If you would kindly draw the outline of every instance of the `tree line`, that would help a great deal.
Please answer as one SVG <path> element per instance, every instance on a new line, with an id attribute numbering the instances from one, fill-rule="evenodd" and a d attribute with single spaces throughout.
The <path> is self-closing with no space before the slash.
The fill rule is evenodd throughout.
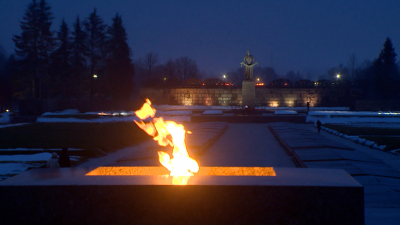
<path id="1" fill-rule="evenodd" d="M 13 97 L 21 99 L 91 99 L 95 98 L 106 99 L 129 99 L 134 89 L 133 77 L 140 86 L 155 87 L 167 87 L 211 85 L 228 83 L 239 87 L 243 79 L 244 69 L 240 68 L 226 73 L 226 80 L 220 76 L 212 76 L 208 79 L 202 80 L 206 75 L 200 71 L 195 60 L 187 56 L 172 58 L 161 64 L 157 53 L 151 52 L 133 63 L 131 59 L 132 52 L 127 43 L 128 38 L 121 17 L 118 13 L 111 19 L 111 25 L 106 25 L 95 9 L 83 20 L 78 15 L 70 27 L 63 18 L 57 31 L 52 31 L 51 26 L 54 18 L 49 5 L 45 0 L 34 0 L 28 5 L 20 24 L 22 33 L 13 36 L 17 53 L 8 57 L 0 47 L 0 105 L 4 105 L 4 101 Z M 365 94 L 365 99 L 393 99 L 399 96 L 400 91 L 398 87 L 400 83 L 399 66 L 396 62 L 396 55 L 391 39 L 387 38 L 382 49 L 377 58 L 372 61 L 366 61 L 358 66 L 355 54 L 350 56 L 348 65 L 341 64 L 331 68 L 316 80 L 311 80 L 310 74 L 300 74 L 300 72 L 290 71 L 284 76 L 279 76 L 272 67 L 254 67 L 254 77 L 267 86 L 280 87 L 292 86 L 303 87 L 326 87 L 330 86 L 355 87 L 363 89 Z"/>
<path id="2" fill-rule="evenodd" d="M 133 86 L 134 66 L 131 60 L 131 50 L 127 43 L 127 34 L 123 24 L 121 16 L 117 13 L 113 18 L 110 26 L 106 24 L 98 14 L 96 9 L 86 18 L 82 20 L 78 15 L 71 29 L 63 18 L 57 32 L 51 30 L 52 21 L 54 18 L 49 5 L 45 0 L 33 0 L 28 6 L 20 23 L 21 34 L 12 36 L 15 43 L 16 55 L 11 55 L 5 64 L 2 78 L 7 77 L 15 97 L 23 99 L 31 98 L 38 99 L 87 99 L 98 98 L 129 99 Z"/>

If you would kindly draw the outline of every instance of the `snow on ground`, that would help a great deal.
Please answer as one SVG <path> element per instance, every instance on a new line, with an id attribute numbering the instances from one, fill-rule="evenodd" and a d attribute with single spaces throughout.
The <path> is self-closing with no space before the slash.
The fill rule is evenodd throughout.
<path id="1" fill-rule="evenodd" d="M 1 115 L 0 120 L 0 124 L 4 123 L 8 123 L 10 119 L 10 114 L 11 113 L 8 112 L 0 114 Z"/>
<path id="2" fill-rule="evenodd" d="M 119 117 L 109 117 L 92 119 L 88 119 L 68 118 L 53 118 L 41 117 L 37 118 L 37 122 L 47 122 L 51 123 L 64 122 L 85 123 L 97 123 L 116 122 L 133 122 L 133 120 L 137 120 L 139 119 L 135 116 L 123 116 Z"/>
<path id="3" fill-rule="evenodd" d="M 318 120 L 320 120 L 322 124 L 330 123 L 341 124 L 364 123 L 400 123 L 400 113 L 392 112 L 369 112 L 345 111 L 347 112 L 339 111 L 312 111 L 314 112 L 309 112 L 305 122 L 311 122 L 315 123 Z"/>
<path id="4" fill-rule="evenodd" d="M 29 166 L 30 168 L 30 165 L 29 164 L 17 163 L 0 163 L 0 175 L 13 174 L 17 174 L 21 172 L 26 171 Z"/>
<path id="5" fill-rule="evenodd" d="M 202 113 L 204 115 L 221 115 L 224 113 L 220 110 L 207 110 Z"/>
<path id="6" fill-rule="evenodd" d="M 256 109 L 273 110 L 289 110 L 302 111 L 306 111 L 307 109 L 307 107 L 266 107 L 262 106 L 264 107 L 256 107 Z M 347 111 L 351 109 L 348 107 L 309 107 L 309 110 L 312 111 L 324 111 L 328 110 L 341 111 Z"/>
<path id="7" fill-rule="evenodd" d="M 11 127 L 15 126 L 19 126 L 24 125 L 29 123 L 17 123 L 19 124 L 14 124 L 0 125 L 0 128 Z"/>
<path id="8" fill-rule="evenodd" d="M 37 119 L 37 122 L 48 122 L 52 123 L 61 122 L 92 123 L 119 122 L 132 122 L 139 119 L 134 115 L 134 111 L 124 112 L 126 111 L 110 112 L 112 111 L 97 112 L 93 112 L 79 113 L 79 111 L 75 109 L 69 109 L 61 111 L 52 113 L 51 112 L 47 112 Z M 185 121 L 190 122 L 190 115 L 192 114 L 192 110 L 204 110 L 203 114 L 222 114 L 222 110 L 242 109 L 241 107 L 235 106 L 208 106 L 194 105 L 190 106 L 174 105 L 152 105 L 156 110 L 156 117 L 164 117 L 165 120 L 173 120 L 179 122 Z M 79 114 L 94 115 L 98 115 L 111 116 L 93 119 L 65 118 L 49 118 L 44 116 L 55 115 L 81 115 Z M 297 110 L 307 110 L 307 107 L 256 107 L 257 109 L 274 110 L 292 110 L 293 112 Z M 310 107 L 310 110 L 336 110 L 335 112 L 342 110 L 349 110 L 349 107 Z M 286 111 L 285 115 L 286 114 L 295 114 Z"/>
<path id="9" fill-rule="evenodd" d="M 61 147 L 60 149 L 51 149 L 35 148 L 9 148 L 7 149 L 0 149 L 0 151 L 62 151 Z M 82 151 L 83 149 L 72 148 L 68 148 L 68 151 Z"/>
<path id="10" fill-rule="evenodd" d="M 296 115 L 298 114 L 297 111 L 291 110 L 277 110 L 279 111 L 275 111 L 274 114 L 277 115 Z"/>
<path id="11" fill-rule="evenodd" d="M 104 111 L 100 112 L 86 112 L 82 114 L 89 115 L 93 115 L 110 116 L 133 116 L 135 115 L 134 111 L 127 111 L 129 112 L 123 111 Z"/>
<path id="12" fill-rule="evenodd" d="M 12 155 L 0 155 L 0 162 L 23 162 L 42 161 L 47 161 L 51 158 L 52 154 L 47 152 L 43 153 L 41 153 L 26 155 L 28 154 Z M 79 160 L 80 157 L 76 156 L 70 156 L 71 161 L 75 161 Z"/>
<path id="13" fill-rule="evenodd" d="M 192 113 L 192 111 L 157 111 L 156 109 L 156 116 L 154 117 L 163 116 L 178 116 L 191 115 Z"/>
<path id="14" fill-rule="evenodd" d="M 157 110 L 167 111 L 174 110 L 213 110 L 211 109 L 224 110 L 239 109 L 242 107 L 236 106 L 212 106 L 194 105 L 187 106 L 181 105 L 151 105 Z"/>
<path id="15" fill-rule="evenodd" d="M 225 110 L 240 109 L 243 107 L 237 106 L 211 106 L 193 105 L 189 106 L 175 105 L 153 105 L 153 107 L 157 110 L 161 110 L 165 111 L 172 110 Z M 303 110 L 307 110 L 307 107 L 274 107 L 263 106 L 259 107 L 256 107 L 256 109 L 273 110 L 294 110 L 298 111 Z M 318 110 L 329 110 L 344 111 L 348 111 L 350 107 L 310 107 L 309 109 L 313 111 Z"/>
<path id="16" fill-rule="evenodd" d="M 66 109 L 66 110 L 54 112 L 47 112 L 42 114 L 42 116 L 55 115 L 73 115 L 81 113 L 78 111 L 80 110 L 74 109 Z"/>
<path id="17" fill-rule="evenodd" d="M 50 159 L 52 154 L 47 152 L 43 153 L 41 153 L 29 155 L 0 155 L 0 162 L 19 162 L 36 161 L 46 161 Z"/>
<path id="18" fill-rule="evenodd" d="M 370 141 L 366 139 L 355 136 L 346 135 L 337 131 L 331 129 L 326 127 L 322 126 L 322 130 L 323 130 L 334 135 L 350 140 L 358 144 L 359 144 L 375 149 L 383 150 L 386 146 L 387 145 L 379 145 L 373 141 Z"/>

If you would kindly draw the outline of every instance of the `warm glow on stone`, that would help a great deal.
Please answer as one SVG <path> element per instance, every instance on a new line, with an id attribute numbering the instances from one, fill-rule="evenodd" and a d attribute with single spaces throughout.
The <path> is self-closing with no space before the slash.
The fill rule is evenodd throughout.
<path id="1" fill-rule="evenodd" d="M 273 167 L 201 167 L 196 175 L 197 176 L 276 176 L 275 172 Z M 156 176 L 169 174 L 169 170 L 164 167 L 99 167 L 94 170 L 86 174 L 86 176 Z"/>

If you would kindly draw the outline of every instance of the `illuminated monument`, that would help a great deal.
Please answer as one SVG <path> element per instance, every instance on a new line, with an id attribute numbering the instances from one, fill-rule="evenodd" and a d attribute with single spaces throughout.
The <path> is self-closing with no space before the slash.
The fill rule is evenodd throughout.
<path id="1" fill-rule="evenodd" d="M 255 107 L 255 83 L 253 80 L 253 66 L 258 65 L 258 63 L 254 60 L 254 56 L 250 55 L 250 51 L 247 51 L 247 55 L 245 55 L 243 60 L 240 64 L 245 67 L 245 74 L 244 72 L 245 77 L 244 81 L 242 83 L 242 107 L 250 109 L 254 109 Z"/>

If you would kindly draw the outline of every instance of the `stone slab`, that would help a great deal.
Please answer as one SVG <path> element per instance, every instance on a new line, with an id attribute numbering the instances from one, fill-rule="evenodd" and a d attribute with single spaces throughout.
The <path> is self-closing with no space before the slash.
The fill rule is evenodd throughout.
<path id="1" fill-rule="evenodd" d="M 394 207 L 399 208 L 400 206 L 400 193 L 395 191 L 391 191 L 393 192 L 377 193 L 365 193 L 364 199 L 365 203 L 365 207 L 375 207 L 388 208 L 392 208 Z"/>
<path id="2" fill-rule="evenodd" d="M 366 173 L 357 167 L 353 165 L 352 165 L 345 160 L 339 160 L 337 161 L 318 161 L 308 162 L 304 162 L 304 165 L 308 168 L 323 168 L 338 169 L 342 169 L 344 170 L 351 175 L 366 175 Z"/>
<path id="3" fill-rule="evenodd" d="M 366 175 L 368 176 L 354 176 L 353 178 L 357 180 L 359 183 L 363 185 L 364 189 L 364 193 L 372 194 L 375 193 L 385 193 L 389 192 L 393 193 L 394 190 L 378 181 L 374 176 Z"/>
<path id="4" fill-rule="evenodd" d="M 334 149 L 333 151 L 334 151 L 345 159 L 357 161 L 369 162 L 378 163 L 384 163 L 383 161 L 364 153 L 357 151 L 351 151 Z"/>
<path id="5" fill-rule="evenodd" d="M 333 151 L 328 149 L 327 150 L 323 149 L 314 149 L 316 150 L 310 149 L 295 149 L 294 152 L 298 157 L 301 161 L 305 162 L 306 161 L 322 161 L 339 160 L 343 160 L 343 158 L 339 155 Z"/>
<path id="6" fill-rule="evenodd" d="M 400 220 L 400 208 L 390 208 L 384 207 L 386 208 L 370 207 L 365 207 L 365 219 L 366 225 L 374 225 L 378 224 L 393 225 L 398 225 Z"/>
<path id="7" fill-rule="evenodd" d="M 67 224 L 225 224 L 364 224 L 363 187 L 342 170 L 312 169 L 274 168 L 277 176 L 246 177 L 195 176 L 190 178 L 187 186 L 175 186 L 170 184 L 170 180 L 163 176 L 84 176 L 95 168 L 62 168 L 58 169 L 40 169 L 28 171 L 0 183 L 0 209 L 2 213 L 2 224 L 57 224 L 61 222 Z"/>
<path id="8" fill-rule="evenodd" d="M 368 174 L 377 176 L 390 177 L 400 178 L 400 172 L 394 170 L 385 164 L 373 163 L 368 162 L 364 162 L 354 161 L 348 160 L 349 163 L 355 166 L 360 169 L 366 174 Z"/>
<path id="9" fill-rule="evenodd" d="M 242 107 L 248 106 L 250 110 L 255 108 L 255 83 L 254 81 L 250 81 L 246 80 L 242 82 Z"/>
<path id="10" fill-rule="evenodd" d="M 381 183 L 388 186 L 393 189 L 399 192 L 400 192 L 400 179 L 398 178 L 393 178 L 383 177 L 377 176 L 376 179 Z"/>

